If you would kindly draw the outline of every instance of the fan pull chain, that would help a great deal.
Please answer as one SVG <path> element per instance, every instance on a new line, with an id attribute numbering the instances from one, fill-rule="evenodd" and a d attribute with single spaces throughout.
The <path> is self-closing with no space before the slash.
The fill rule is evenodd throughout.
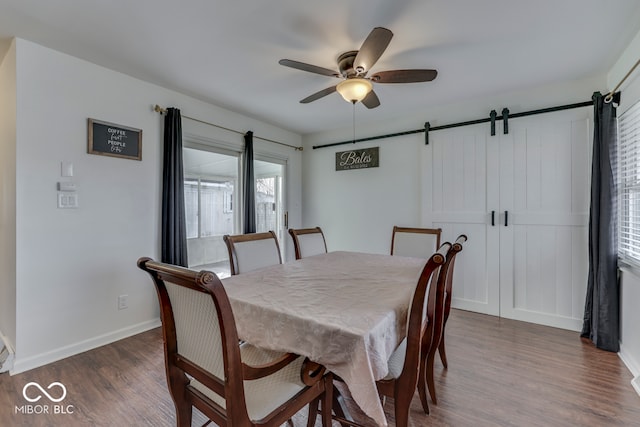
<path id="1" fill-rule="evenodd" d="M 352 102 L 353 108 L 352 118 L 353 132 L 353 142 L 355 145 L 355 107 L 356 103 L 354 102 Z"/>

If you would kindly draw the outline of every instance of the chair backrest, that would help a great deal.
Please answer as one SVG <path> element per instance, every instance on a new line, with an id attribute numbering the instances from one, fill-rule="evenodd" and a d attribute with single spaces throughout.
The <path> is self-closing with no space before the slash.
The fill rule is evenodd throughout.
<path id="1" fill-rule="evenodd" d="M 453 276 L 456 255 L 463 250 L 463 245 L 467 240 L 467 236 L 463 234 L 460 234 L 451 248 L 457 251 L 454 253 L 447 270 L 445 289 L 444 310 L 444 323 L 449 316 L 451 303 Z"/>
<path id="2" fill-rule="evenodd" d="M 453 276 L 453 268 L 457 254 L 462 250 L 464 241 L 466 241 L 466 236 L 461 235 L 454 244 L 450 246 L 446 254 L 446 258 L 438 273 L 437 278 L 435 276 L 433 281 L 435 286 L 432 285 L 429 291 L 429 300 L 427 304 L 427 312 L 426 316 L 427 320 L 423 333 L 422 344 L 422 352 L 425 356 L 430 349 L 435 350 L 439 345 L 444 327 L 446 308 L 447 287 Z"/>
<path id="3" fill-rule="evenodd" d="M 400 256 L 414 257 L 427 259 L 440 247 L 441 229 L 427 228 L 403 227 L 394 226 L 392 235 L 391 250 L 390 254 Z"/>
<path id="4" fill-rule="evenodd" d="M 209 404 L 222 414 L 234 414 L 248 420 L 243 384 L 242 366 L 237 333 L 232 311 L 227 295 L 221 282 L 214 273 L 206 271 L 198 272 L 181 267 L 156 262 L 149 258 L 139 258 L 138 267 L 150 274 L 155 285 L 160 303 L 160 307 L 165 349 L 165 361 L 168 385 L 177 407 L 181 404 L 190 406 L 194 399 L 187 375 L 211 390 L 215 396 Z"/>
<path id="5" fill-rule="evenodd" d="M 428 308 L 436 294 L 435 290 L 438 276 L 449 252 L 451 247 L 451 243 L 445 243 L 438 248 L 437 252 L 433 253 L 425 265 L 417 282 L 409 308 L 407 325 L 406 348 L 405 359 L 402 372 L 398 380 L 401 381 L 409 381 L 405 385 L 411 390 L 415 390 L 417 382 L 417 374 L 423 333 L 427 327 L 428 320 L 427 316 Z"/>
<path id="6" fill-rule="evenodd" d="M 320 227 L 314 227 L 316 228 L 296 229 L 289 229 L 289 233 L 291 236 L 294 244 L 295 254 L 295 258 L 299 259 L 327 252 L 326 241 L 323 233 Z"/>
<path id="7" fill-rule="evenodd" d="M 273 265 L 282 263 L 281 254 L 277 237 L 274 231 L 237 235 L 227 235 L 223 236 L 225 242 L 228 250 L 230 263 L 231 274 L 235 275 Z"/>

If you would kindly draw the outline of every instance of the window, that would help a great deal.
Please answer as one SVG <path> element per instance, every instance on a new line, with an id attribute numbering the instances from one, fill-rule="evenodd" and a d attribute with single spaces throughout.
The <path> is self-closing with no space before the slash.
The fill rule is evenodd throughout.
<path id="1" fill-rule="evenodd" d="M 197 238 L 199 234 L 198 218 L 199 206 L 199 192 L 198 190 L 199 186 L 197 180 L 185 180 L 184 185 L 185 212 L 186 220 L 186 225 L 187 239 Z"/>
<path id="2" fill-rule="evenodd" d="M 619 164 L 619 257 L 623 262 L 640 267 L 640 101 L 622 114 L 619 120 L 618 154 Z"/>
<path id="3" fill-rule="evenodd" d="M 233 214 L 232 203 L 234 187 L 233 181 L 217 181 L 201 179 L 184 179 L 184 191 L 187 232 L 187 238 L 198 238 L 228 234 L 233 234 Z"/>

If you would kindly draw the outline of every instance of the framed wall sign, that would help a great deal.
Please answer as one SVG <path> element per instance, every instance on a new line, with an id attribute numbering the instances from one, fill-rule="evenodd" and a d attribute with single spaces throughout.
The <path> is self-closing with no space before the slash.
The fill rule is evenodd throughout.
<path id="1" fill-rule="evenodd" d="M 88 153 L 93 154 L 124 158 L 136 160 L 141 160 L 142 156 L 141 150 L 142 146 L 142 130 L 88 118 Z"/>
<path id="2" fill-rule="evenodd" d="M 379 167 L 379 147 L 374 147 L 370 148 L 360 149 L 340 152 L 336 152 L 335 165 L 337 171 Z"/>

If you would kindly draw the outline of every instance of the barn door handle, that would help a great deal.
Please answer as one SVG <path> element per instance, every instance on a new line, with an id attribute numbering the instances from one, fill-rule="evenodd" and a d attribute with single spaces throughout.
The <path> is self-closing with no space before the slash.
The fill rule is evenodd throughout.
<path id="1" fill-rule="evenodd" d="M 505 227 L 508 226 L 508 212 L 509 211 L 505 210 Z"/>
<path id="2" fill-rule="evenodd" d="M 491 225 L 494 226 L 495 226 L 495 211 L 493 211 L 495 210 L 491 211 Z"/>

